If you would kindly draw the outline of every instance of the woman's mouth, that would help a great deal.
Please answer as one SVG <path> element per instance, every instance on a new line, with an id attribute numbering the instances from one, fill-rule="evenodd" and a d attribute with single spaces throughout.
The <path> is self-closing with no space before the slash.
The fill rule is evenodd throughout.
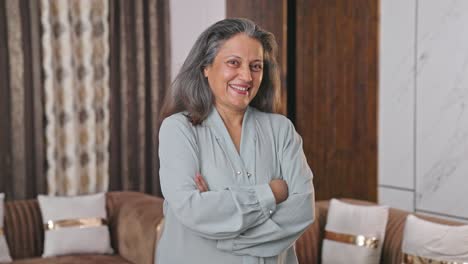
<path id="1" fill-rule="evenodd" d="M 246 85 L 242 85 L 231 84 L 227 85 L 235 92 L 242 95 L 247 95 L 250 89 L 250 86 Z"/>

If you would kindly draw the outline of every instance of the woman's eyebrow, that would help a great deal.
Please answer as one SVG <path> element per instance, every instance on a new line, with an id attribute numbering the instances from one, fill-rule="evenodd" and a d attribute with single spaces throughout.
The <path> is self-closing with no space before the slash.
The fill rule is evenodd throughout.
<path id="1" fill-rule="evenodd" d="M 225 59 L 234 57 L 235 58 L 242 60 L 242 57 L 235 55 L 228 55 L 224 57 Z M 263 60 L 261 59 L 255 59 L 250 62 L 263 62 Z"/>
<path id="2" fill-rule="evenodd" d="M 239 59 L 243 59 L 239 56 L 235 55 L 227 55 L 223 58 L 229 58 L 234 57 Z"/>

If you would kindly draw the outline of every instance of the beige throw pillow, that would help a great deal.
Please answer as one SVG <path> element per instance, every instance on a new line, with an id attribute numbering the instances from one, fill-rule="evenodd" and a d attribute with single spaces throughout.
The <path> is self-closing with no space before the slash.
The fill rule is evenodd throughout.
<path id="1" fill-rule="evenodd" d="M 388 207 L 384 206 L 367 206 L 348 204 L 332 198 L 330 203 L 325 230 L 325 238 L 323 242 L 322 253 L 322 264 L 352 263 L 369 264 L 376 264 L 380 263 L 380 257 L 383 244 L 388 216 Z"/>
<path id="2" fill-rule="evenodd" d="M 422 263 L 437 263 L 433 260 L 440 261 L 446 261 L 443 263 L 468 263 L 468 225 L 454 226 L 445 225 L 431 222 L 421 219 L 413 215 L 408 215 L 406 221 L 403 235 L 402 250 L 406 259 L 410 258 L 424 260 L 426 261 Z M 404 260 L 403 263 L 408 263 L 408 260 Z"/>
<path id="3" fill-rule="evenodd" d="M 0 193 L 0 262 L 11 262 L 12 260 L 9 252 L 9 248 L 6 239 L 4 231 L 4 199 L 5 195 L 4 193 Z"/>
<path id="4" fill-rule="evenodd" d="M 107 225 L 106 198 L 104 193 L 71 197 L 58 197 L 39 195 L 38 199 L 44 225 L 45 236 L 43 257 L 73 254 L 90 254 L 94 253 L 105 254 L 113 253 L 111 246 L 109 229 Z"/>

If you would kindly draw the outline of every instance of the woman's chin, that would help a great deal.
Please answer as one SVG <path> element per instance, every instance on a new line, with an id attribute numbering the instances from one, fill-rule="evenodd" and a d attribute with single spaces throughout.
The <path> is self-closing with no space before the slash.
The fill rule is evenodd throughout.
<path id="1" fill-rule="evenodd" d="M 249 105 L 249 102 L 238 102 L 232 105 L 234 106 L 234 107 L 241 111 L 245 111 Z"/>
<path id="2" fill-rule="evenodd" d="M 228 107 L 235 111 L 245 111 L 247 108 L 249 104 L 244 102 L 231 102 L 230 106 Z"/>

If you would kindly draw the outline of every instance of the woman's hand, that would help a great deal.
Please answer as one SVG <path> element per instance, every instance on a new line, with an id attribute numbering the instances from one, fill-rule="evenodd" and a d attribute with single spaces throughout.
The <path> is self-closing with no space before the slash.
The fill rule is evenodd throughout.
<path id="1" fill-rule="evenodd" d="M 273 193 L 275 198 L 276 204 L 278 204 L 284 201 L 288 198 L 288 187 L 287 183 L 283 180 L 279 179 L 275 179 L 271 181 L 270 181 L 269 185 Z M 199 191 L 204 192 L 209 191 L 208 185 L 200 173 L 197 173 L 195 177 L 195 182 Z"/>
<path id="2" fill-rule="evenodd" d="M 288 187 L 287 182 L 281 179 L 275 179 L 271 181 L 270 182 L 269 184 L 275 198 L 276 204 L 278 204 L 284 201 L 288 198 Z"/>
<path id="3" fill-rule="evenodd" d="M 209 191 L 208 186 L 205 181 L 201 174 L 199 173 L 197 173 L 195 177 L 195 182 L 199 191 L 202 192 L 204 192 Z"/>

